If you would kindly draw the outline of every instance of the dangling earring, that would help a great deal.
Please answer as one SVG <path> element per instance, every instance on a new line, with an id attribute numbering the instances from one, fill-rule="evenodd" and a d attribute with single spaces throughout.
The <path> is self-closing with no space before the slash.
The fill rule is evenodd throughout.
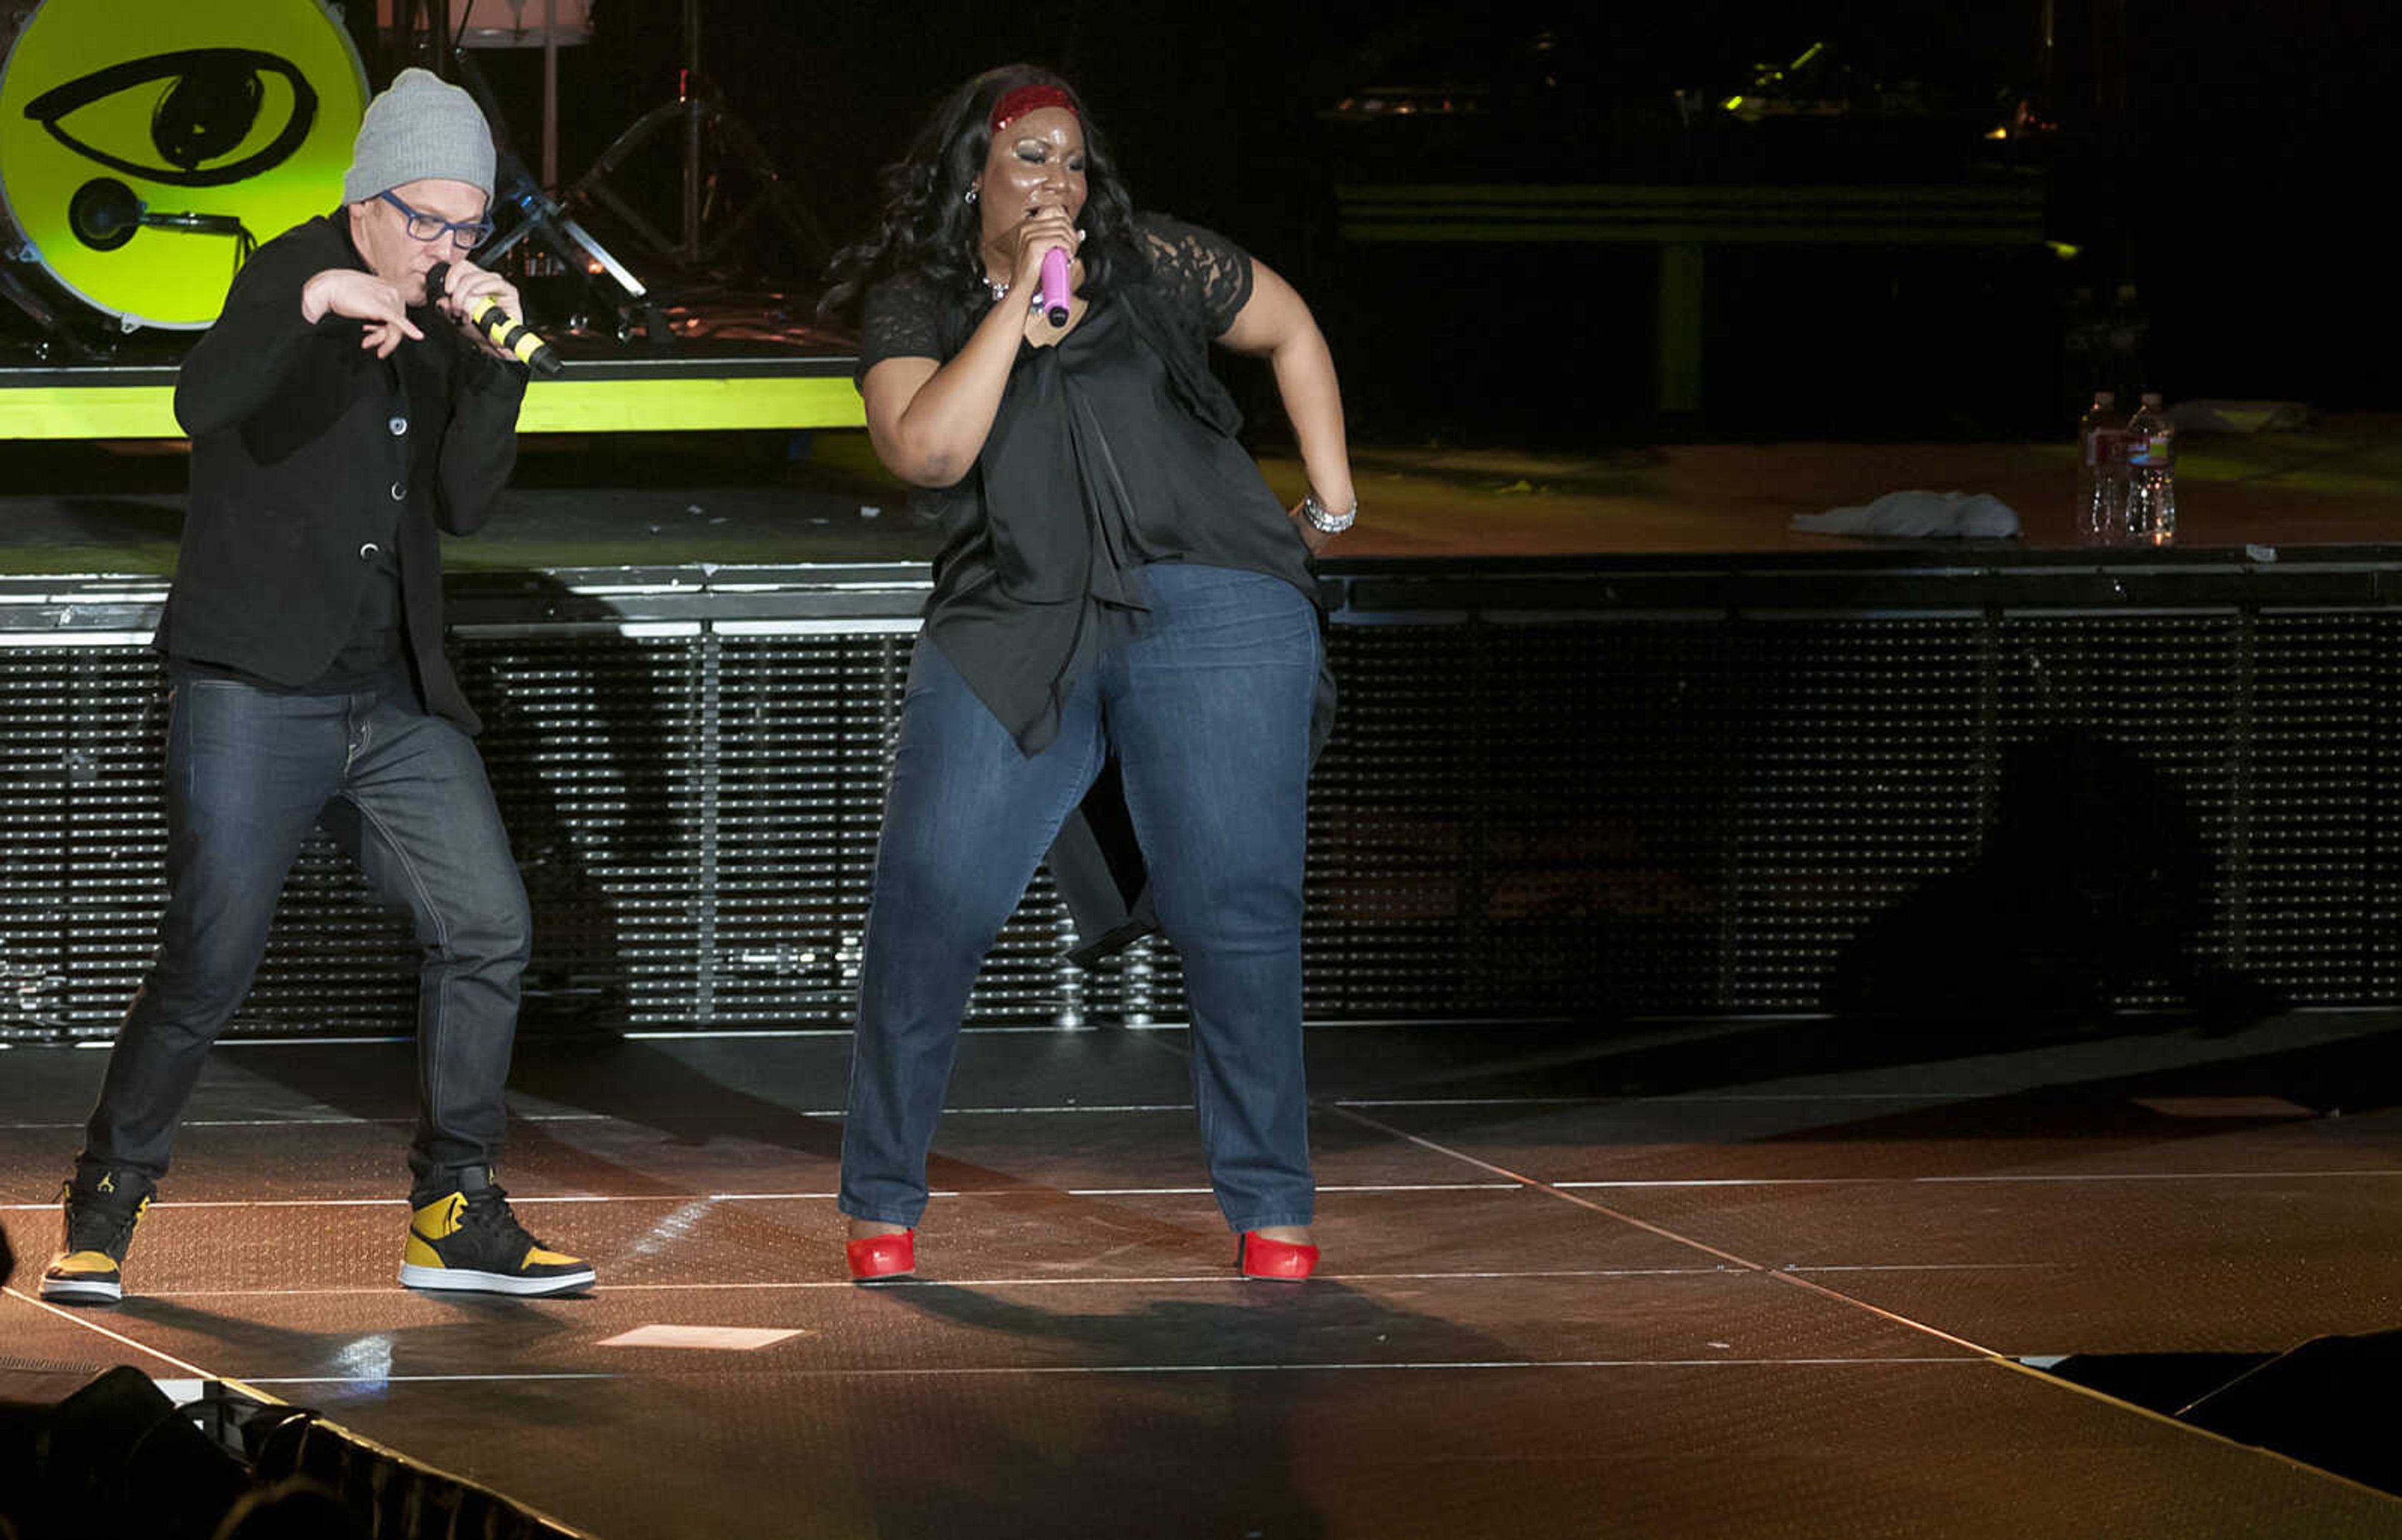
<path id="1" fill-rule="evenodd" d="M 963 201 L 970 205 L 975 204 L 978 199 L 978 190 L 973 184 L 965 192 Z"/>

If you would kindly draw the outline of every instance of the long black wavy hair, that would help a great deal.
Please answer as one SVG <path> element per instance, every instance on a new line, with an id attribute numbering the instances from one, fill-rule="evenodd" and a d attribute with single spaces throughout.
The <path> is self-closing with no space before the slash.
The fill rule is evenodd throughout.
<path id="1" fill-rule="evenodd" d="M 1048 85 L 1067 92 L 1084 131 L 1087 198 L 1078 222 L 1085 236 L 1078 254 L 1086 273 L 1081 293 L 1097 299 L 1139 268 L 1133 235 L 1133 206 L 1105 138 L 1071 85 L 1051 71 L 1018 62 L 985 72 L 958 87 L 940 103 L 915 136 L 904 158 L 881 171 L 882 199 L 877 225 L 868 235 L 838 251 L 828 266 L 831 287 L 818 308 L 821 319 L 852 317 L 868 286 L 902 273 L 920 276 L 964 318 L 986 303 L 979 210 L 966 196 L 985 169 L 991 140 L 989 112 L 1003 95 L 1026 85 Z"/>

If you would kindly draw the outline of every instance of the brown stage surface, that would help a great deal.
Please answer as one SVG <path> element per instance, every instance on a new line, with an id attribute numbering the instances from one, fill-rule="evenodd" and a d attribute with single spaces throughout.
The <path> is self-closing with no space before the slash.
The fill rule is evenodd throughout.
<path id="1" fill-rule="evenodd" d="M 0 1295 L 7 1357 L 235 1378 L 600 1536 L 2402 1536 L 2402 1501 L 2048 1374 L 2119 1354 L 2270 1354 L 2312 1337 L 2402 1326 L 2402 1112 L 2368 1089 L 2393 1062 L 2386 1017 L 2283 1017 L 2229 1038 L 2174 1032 L 2015 1043 L 1907 1031 L 1843 1044 L 1821 1023 L 1759 1023 L 1644 1033 L 1466 1024 L 1317 1026 L 1310 1036 L 1326 1272 L 1307 1286 L 1241 1284 L 1200 1177 L 1180 1031 L 972 1029 L 941 1137 L 919 1283 L 866 1290 L 843 1281 L 832 1193 L 847 1041 L 841 1034 L 532 1042 L 520 1052 L 508 1185 L 537 1231 L 596 1259 L 603 1286 L 588 1299 L 535 1302 L 424 1299 L 395 1286 L 411 1076 L 406 1043 L 228 1043 L 208 1068 L 169 1184 L 139 1231 L 122 1307 L 70 1312 Z M 0 1223 L 36 1259 L 56 1233 L 47 1203 L 103 1069 L 99 1052 L 0 1051 Z M 751 1348 L 623 1345 L 641 1327 L 748 1327 L 772 1339 Z"/>
<path id="2" fill-rule="evenodd" d="M 2004 546 L 2037 553 L 2078 549 L 2068 520 L 2074 451 L 2060 445 L 1796 443 L 1603 447 L 1570 453 L 1363 444 L 1355 454 L 1363 520 L 1329 553 L 1344 557 L 1728 556 Z M 457 568 L 582 567 L 627 563 L 904 560 L 931 556 L 936 543 L 854 430 L 813 433 L 530 436 L 509 512 L 476 539 L 450 543 L 448 559 Z M 2187 437 L 2179 469 L 2182 549 L 2402 545 L 2402 415 L 2357 414 L 2324 418 L 2304 432 Z M 184 471 L 179 444 L 0 443 L 0 572 L 162 572 L 172 571 Z M 1788 519 L 1907 488 L 1990 492 L 2019 511 L 2024 532 L 2017 542 L 1881 541 L 1793 531 Z M 1297 499 L 1303 481 L 1296 462 L 1270 455 L 1264 468 L 1277 489 Z"/>
<path id="3" fill-rule="evenodd" d="M 529 1041 L 520 1051 L 507 1181 L 536 1231 L 600 1263 L 592 1298 L 551 1302 L 430 1300 L 395 1286 L 413 1076 L 401 1041 L 228 1042 L 210 1065 L 168 1185 L 138 1234 L 125 1306 L 75 1313 L 0 1295 L 0 1358 L 238 1379 L 601 1536 L 1362 1535 L 2402 1537 L 2402 1500 L 2071 1382 L 2074 1365 L 2210 1354 L 2245 1364 L 2317 1337 L 2402 1327 L 2402 1136 L 2391 1018 L 2302 1013 L 2221 1038 L 2172 1030 L 2014 1040 L 1894 1028 L 1858 1038 L 1822 1022 L 1318 1024 L 1310 1038 L 1327 1272 L 1305 1287 L 1240 1284 L 1201 1178 L 1180 1030 L 972 1029 L 942 1134 L 920 1284 L 865 1291 L 843 1281 L 832 1195 L 847 1039 L 841 1032 Z M 1894 544 L 1792 533 L 1788 518 L 1910 487 L 1993 492 L 2022 512 L 2025 552 L 2067 554 L 2068 451 L 2055 447 L 1758 445 L 1596 449 L 1581 457 L 1363 447 L 1356 557 L 1835 557 Z M 449 552 L 458 568 L 916 559 L 934 544 L 851 433 L 807 442 L 743 436 L 534 442 L 509 517 Z M 2182 545 L 2197 550 L 2402 544 L 2402 419 L 2334 418 L 2303 433 L 2188 441 Z M 0 445 L 0 573 L 160 573 L 172 568 L 182 461 L 171 446 Z M 100 1052 L 0 1045 L 0 1224 L 36 1264 L 56 1235 L 50 1201 L 104 1067 Z M 755 1328 L 774 1339 L 750 1349 L 616 1345 L 642 1326 Z"/>

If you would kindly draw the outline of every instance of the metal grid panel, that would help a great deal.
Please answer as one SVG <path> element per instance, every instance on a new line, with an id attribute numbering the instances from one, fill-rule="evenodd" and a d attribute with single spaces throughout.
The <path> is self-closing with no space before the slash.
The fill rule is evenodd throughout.
<path id="1" fill-rule="evenodd" d="M 0 834 L 7 873 L 0 963 L 14 988 L 13 1013 L 28 1024 L 72 1026 L 84 1036 L 111 1033 L 150 957 L 164 894 L 165 818 L 161 796 L 165 695 L 158 665 L 145 649 L 12 650 L 0 667 L 9 699 L 7 733 L 0 740 L 7 789 Z M 233 1031 L 332 1033 L 387 1030 L 395 1014 L 406 1020 L 414 991 L 399 966 L 409 952 L 406 924 L 372 907 L 356 870 L 321 832 L 307 841 L 285 885 L 280 913 L 288 917 L 271 939 Z"/>
<path id="2" fill-rule="evenodd" d="M 1312 784 L 1304 937 L 1308 1010 L 1317 1015 L 1418 1015 L 1458 1011 L 1469 984 L 1462 928 L 1476 906 L 1470 886 L 1477 879 L 1468 830 L 1477 810 L 1471 774 L 1472 670 L 1481 653 L 1467 628 L 1433 626 L 1337 629 L 1330 639 L 1331 661 L 1342 692 L 1337 720 Z"/>
<path id="3" fill-rule="evenodd" d="M 2375 608 L 2268 614 L 2222 612 L 1416 615 L 1424 624 L 1338 624 L 1331 636 L 1345 704 L 1312 791 L 1306 1002 L 1316 1018 L 1805 1011 L 1827 1006 L 1881 945 L 1936 959 L 1952 997 L 1980 960 L 2007 971 L 2028 1006 L 2180 1002 L 2231 967 L 2314 1004 L 2391 1004 L 2401 988 L 2396 614 Z M 905 630 L 749 625 L 725 635 L 701 621 L 650 627 L 537 623 L 463 635 L 454 653 L 490 726 L 482 747 L 538 912 L 527 1017 L 538 1026 L 839 1025 L 848 1023 L 881 795 L 910 639 Z M 0 648 L 0 1033 L 110 1032 L 151 948 L 161 889 L 160 673 L 147 650 L 121 643 Z M 260 980 L 233 1030 L 311 1033 L 405 1030 L 413 1010 L 407 925 L 370 904 L 352 868 L 320 836 L 296 867 Z M 1062 963 L 1070 924 L 1046 876 L 1038 876 L 988 959 L 971 1010 L 978 1021 L 1173 1020 L 1183 1007 L 1173 948 L 1148 943 L 1088 974 Z"/>
<path id="4" fill-rule="evenodd" d="M 1709 991 L 1719 969 L 1728 796 L 1724 762 L 1710 752 L 1728 694 L 1721 627 L 1679 621 L 1630 621 L 1602 625 L 1570 622 L 1499 624 L 1481 628 L 1471 824 L 1484 879 L 1473 897 L 1482 931 L 1467 932 L 1474 1010 L 1498 1014 L 1689 1011 L 1697 987 Z"/>
<path id="5" fill-rule="evenodd" d="M 909 637 L 843 638 L 796 635 L 730 639 L 725 643 L 718 749 L 721 855 L 717 897 L 717 965 L 711 1007 L 722 1023 L 762 1025 L 847 1021 L 855 990 L 881 804 L 908 656 Z"/>
<path id="6" fill-rule="evenodd" d="M 913 641 L 906 633 L 845 634 L 798 629 L 784 635 L 748 634 L 724 639 L 719 720 L 713 751 L 718 767 L 714 966 L 707 1015 L 724 1024 L 848 1024 L 853 1008 L 878 827 Z M 1063 961 L 1076 936 L 1047 873 L 1038 873 L 988 955 L 969 1004 L 972 1018 L 990 1022 L 1080 1022 L 1092 1011 L 1140 1018 L 1181 1010 L 1173 958 L 1146 945 L 1088 975 Z"/>
<path id="7" fill-rule="evenodd" d="M 698 634 L 669 639 L 587 635 L 556 641 L 471 642 L 462 649 L 490 724 L 483 748 L 538 910 L 527 1019 L 541 1025 L 585 1020 L 600 1025 L 846 1026 L 852 1012 L 876 841 L 911 639 L 906 634 L 832 632 L 799 625 L 788 633 Z M 984 1022 L 1080 1020 L 1089 999 L 1142 1012 L 1181 1011 L 1172 967 L 1143 952 L 1088 977 L 1062 961 L 1073 932 L 1046 874 L 1039 874 L 989 954 L 968 1009 Z"/>
<path id="8" fill-rule="evenodd" d="M 2389 1003 L 2402 997 L 2402 614 L 2377 613 L 2370 630 L 2374 689 L 2371 706 L 2371 785 L 2376 794 L 2372 819 L 2371 894 L 2367 979 L 2358 1000 Z"/>
<path id="9" fill-rule="evenodd" d="M 1692 1009 L 1695 985 L 1710 990 L 1717 968 L 1725 779 L 1708 753 L 1724 686 L 1719 629 L 1711 624 L 1660 619 L 1603 624 L 1542 621 L 1334 627 L 1332 654 L 1344 696 L 1336 726 L 1313 782 L 1308 917 L 1308 1007 L 1313 1016 L 1568 1013 L 1608 1006 L 1633 1011 Z"/>
<path id="10" fill-rule="evenodd" d="M 2242 929 L 2229 941 L 2229 961 L 2249 967 L 2298 1002 L 2338 1004 L 2391 993 L 2394 937 L 2379 920 L 2378 888 L 2392 879 L 2377 846 L 2380 795 L 2381 699 L 2392 698 L 2380 673 L 2394 640 L 2390 617 L 2355 613 L 2267 615 L 2257 621 L 2253 666 L 2256 701 L 2249 728 Z M 2381 953 L 2386 963 L 2382 986 L 2377 978 Z M 2393 768 L 2390 736 L 2382 765 Z"/>
<path id="11" fill-rule="evenodd" d="M 2000 625 L 2004 747 L 2037 745 L 2026 760 L 2024 796 L 2045 798 L 2064 875 L 2050 896 L 2091 928 L 2099 983 L 2117 1005 L 2168 1005 L 2193 999 L 2204 959 L 2229 957 L 2244 928 L 2251 722 L 2260 692 L 2249 666 L 2254 636 L 2247 617 L 2232 612 L 2214 614 L 2121 614 L 2014 617 Z"/>
<path id="12" fill-rule="evenodd" d="M 163 900 L 164 826 L 157 806 L 161 754 L 156 669 L 147 654 L 128 649 L 10 649 L 0 657 L 0 1025 L 64 1020 L 114 1020 L 154 940 L 156 908 Z"/>
<path id="13" fill-rule="evenodd" d="M 526 977 L 528 1020 L 543 1024 L 676 1025 L 703 1018 L 704 975 L 696 967 L 708 931 L 711 887 L 707 817 L 715 781 L 702 731 L 715 717 L 707 693 L 710 639 L 694 631 L 638 639 L 590 630 L 475 638 L 453 646 L 462 683 L 487 724 L 479 746 L 535 909 L 534 951 Z"/>
<path id="14" fill-rule="evenodd" d="M 321 830 L 306 840 L 279 900 L 278 917 L 254 984 L 228 1030 L 243 1035 L 343 1035 L 386 1033 L 413 1024 L 415 1009 L 414 960 L 417 954 L 407 917 L 379 908 L 355 866 Z M 104 1011 L 111 1026 L 128 1004 L 151 951 L 157 904 L 144 909 L 142 928 L 125 933 L 140 949 L 122 990 L 107 999 Z"/>
<path id="15" fill-rule="evenodd" d="M 1985 812 L 1987 638 L 1981 622 L 1965 618 L 1906 617 L 1876 620 L 1803 618 L 1743 622 L 1732 628 L 1725 738 L 1704 746 L 1705 755 L 1729 757 L 1741 782 L 1731 837 L 1735 847 L 1727 1003 L 1737 1010 L 1790 1011 L 1817 1009 L 1827 981 L 1871 916 L 1975 856 Z"/>

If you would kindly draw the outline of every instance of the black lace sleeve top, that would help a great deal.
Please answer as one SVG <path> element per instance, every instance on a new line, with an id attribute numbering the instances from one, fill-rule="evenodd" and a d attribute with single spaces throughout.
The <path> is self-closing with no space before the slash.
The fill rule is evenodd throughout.
<path id="1" fill-rule="evenodd" d="M 1231 398 L 1208 370 L 1208 347 L 1232 325 L 1252 291 L 1250 256 L 1216 233 L 1157 214 L 1137 219 L 1138 270 L 1116 282 L 1058 345 L 1023 345 L 978 462 L 955 486 L 926 494 L 945 528 L 925 631 L 1029 755 L 1056 737 L 1060 705 L 1079 676 L 1111 639 L 1139 629 L 1145 612 L 1140 569 L 1154 561 L 1189 561 L 1270 573 L 1317 599 L 1305 545 L 1235 436 L 1241 423 Z M 947 360 L 983 315 L 949 303 L 923 279 L 905 275 L 875 285 L 865 297 L 859 373 L 892 356 Z"/>

